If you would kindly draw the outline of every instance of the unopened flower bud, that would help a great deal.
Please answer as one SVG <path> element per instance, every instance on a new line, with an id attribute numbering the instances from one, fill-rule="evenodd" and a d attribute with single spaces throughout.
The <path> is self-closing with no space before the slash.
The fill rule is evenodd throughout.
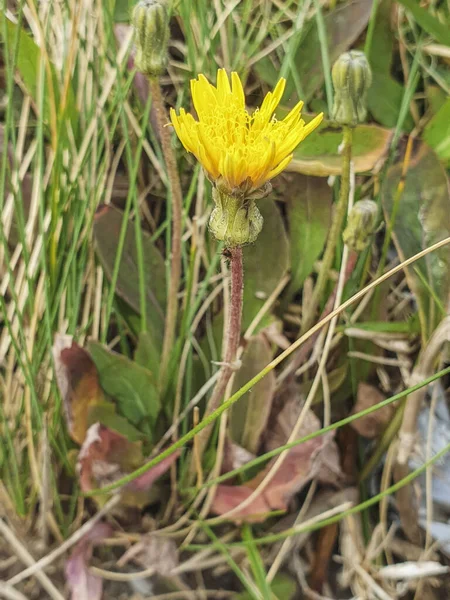
<path id="1" fill-rule="evenodd" d="M 254 200 L 243 197 L 239 197 L 226 194 L 213 186 L 213 198 L 215 205 L 210 217 L 209 224 L 210 230 L 217 240 L 224 242 L 227 247 L 233 247 L 240 246 L 252 243 L 256 240 L 262 228 L 263 222 L 263 218 Z"/>
<path id="2" fill-rule="evenodd" d="M 169 26 L 169 20 L 167 8 L 164 0 L 141 0 L 136 5 L 133 11 L 132 18 L 132 23 L 135 31 L 136 41 L 136 49 L 135 64 L 138 70 L 149 77 L 159 77 L 164 71 L 166 67 L 168 56 Z"/>
<path id="3" fill-rule="evenodd" d="M 354 126 L 364 121 L 367 115 L 367 110 L 366 103 L 367 93 L 372 81 L 372 76 L 370 67 L 364 52 L 352 50 L 341 55 L 334 64 L 332 70 L 332 78 L 335 90 L 335 94 L 332 118 L 339 124 L 350 126 Z"/>
<path id="4" fill-rule="evenodd" d="M 361 252 L 367 248 L 371 242 L 372 236 L 376 230 L 378 211 L 377 204 L 371 200 L 367 199 L 356 202 L 348 217 L 347 225 L 343 233 L 343 240 L 350 250 Z"/>

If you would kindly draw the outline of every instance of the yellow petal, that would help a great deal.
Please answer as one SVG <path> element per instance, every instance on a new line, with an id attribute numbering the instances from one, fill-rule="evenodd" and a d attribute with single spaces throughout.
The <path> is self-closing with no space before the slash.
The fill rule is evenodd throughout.
<path id="1" fill-rule="evenodd" d="M 191 80 L 191 92 L 194 106 L 199 119 L 205 118 L 214 108 L 217 104 L 217 91 L 207 80 L 201 73 L 197 80 Z"/>
<path id="2" fill-rule="evenodd" d="M 221 103 L 228 99 L 229 94 L 231 94 L 231 89 L 227 73 L 226 73 L 225 69 L 219 69 L 217 75 L 217 84 L 218 98 Z"/>
<path id="3" fill-rule="evenodd" d="M 259 112 L 260 114 L 260 119 L 266 122 L 269 121 L 273 114 L 280 101 L 285 89 L 286 81 L 283 77 L 278 82 L 273 92 L 268 92 L 262 104 Z"/>
<path id="4" fill-rule="evenodd" d="M 306 125 L 305 124 L 304 138 L 308 135 L 318 127 L 321 123 L 323 119 L 323 113 L 320 113 Z"/>
<path id="5" fill-rule="evenodd" d="M 234 103 L 238 109 L 240 107 L 245 109 L 245 96 L 241 81 L 238 74 L 235 72 L 231 72 L 232 87 L 232 91 Z"/>
<path id="6" fill-rule="evenodd" d="M 197 149 L 195 153 L 197 158 L 204 168 L 214 180 L 216 178 L 219 176 L 219 172 L 205 150 L 204 146 L 199 142 Z"/>
<path id="7" fill-rule="evenodd" d="M 266 181 L 268 181 L 276 176 L 283 171 L 290 162 L 292 159 L 293 155 L 291 153 L 290 155 L 286 157 L 283 161 L 280 162 L 280 164 L 269 172 Z"/>
<path id="8" fill-rule="evenodd" d="M 173 108 L 170 108 L 170 118 L 178 137 L 182 143 L 185 149 L 189 152 L 193 152 L 192 144 L 188 133 L 186 127 L 184 127 Z"/>
<path id="9" fill-rule="evenodd" d="M 282 122 L 287 125 L 290 125 L 299 117 L 304 104 L 304 102 L 303 101 L 299 101 L 283 120 Z"/>

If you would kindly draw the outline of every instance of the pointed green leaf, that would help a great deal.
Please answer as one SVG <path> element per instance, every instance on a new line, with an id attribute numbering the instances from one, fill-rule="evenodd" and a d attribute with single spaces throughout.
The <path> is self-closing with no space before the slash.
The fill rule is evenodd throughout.
<path id="1" fill-rule="evenodd" d="M 276 382 L 275 374 L 272 370 L 265 378 L 258 383 L 248 392 L 232 408 L 230 416 L 230 431 L 232 440 L 250 452 L 256 454 L 260 446 L 262 434 L 264 433 L 270 413 Z M 272 351 L 264 335 L 260 334 L 249 341 L 242 358 L 242 366 L 236 374 L 233 387 L 233 393 L 239 389 L 265 367 L 272 359 Z"/>
<path id="2" fill-rule="evenodd" d="M 393 238 L 401 260 L 408 258 L 434 243 L 450 235 L 450 197 L 449 182 L 445 170 L 434 152 L 423 143 L 411 160 L 406 176 L 404 190 L 400 197 L 394 225 Z M 450 288 L 450 248 L 446 246 L 417 262 L 406 270 L 409 285 L 414 292 L 423 314 L 427 321 L 428 334 L 433 330 L 442 316 L 441 309 L 447 305 Z M 383 204 L 387 221 L 391 219 L 399 182 L 402 175 L 403 163 L 399 162 L 388 170 L 382 189 Z"/>
<path id="3" fill-rule="evenodd" d="M 289 268 L 289 244 L 282 218 L 275 202 L 268 198 L 259 201 L 258 206 L 264 218 L 263 228 L 257 240 L 254 244 L 244 247 L 244 292 L 243 325 L 244 330 L 248 327 L 268 297 L 274 290 Z"/>
<path id="4" fill-rule="evenodd" d="M 302 286 L 304 281 L 311 273 L 315 262 L 322 253 L 327 237 L 331 222 L 332 190 L 326 179 L 322 178 L 300 175 L 296 175 L 286 190 L 287 198 L 288 223 L 291 254 L 291 281 L 289 291 L 291 296 L 297 292 Z"/>
<path id="5" fill-rule="evenodd" d="M 116 401 L 119 412 L 138 428 L 144 426 L 146 433 L 151 433 L 151 425 L 155 423 L 160 410 L 160 403 L 158 391 L 151 373 L 146 369 L 122 355 L 110 351 L 100 343 L 90 342 L 87 348 L 97 368 L 103 390 Z"/>
<path id="6" fill-rule="evenodd" d="M 423 136 L 425 141 L 434 149 L 436 153 L 442 160 L 449 161 L 450 159 L 450 98 L 448 98 L 443 105 L 425 127 Z"/>
<path id="7" fill-rule="evenodd" d="M 160 348 L 164 329 L 164 320 L 166 301 L 166 280 L 164 258 L 151 240 L 151 236 L 143 230 L 142 235 L 146 288 L 148 327 L 156 348 Z M 117 247 L 124 213 L 110 205 L 101 207 L 96 213 L 94 225 L 94 233 L 97 253 L 107 277 L 111 280 L 116 259 Z M 134 223 L 130 221 L 127 225 L 124 247 L 120 264 L 116 288 L 116 293 L 134 309 L 136 313 L 140 313 L 139 292 L 139 276 Z"/>

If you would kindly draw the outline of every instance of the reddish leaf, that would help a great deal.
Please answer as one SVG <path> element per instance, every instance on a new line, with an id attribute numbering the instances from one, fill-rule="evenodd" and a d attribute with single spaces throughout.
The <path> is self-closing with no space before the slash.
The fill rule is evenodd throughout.
<path id="1" fill-rule="evenodd" d="M 277 471 L 263 491 L 247 506 L 235 513 L 232 517 L 234 521 L 263 521 L 269 512 L 275 510 L 286 510 L 292 497 L 314 478 L 336 485 L 341 479 L 337 447 L 330 433 L 299 444 L 291 449 Z M 221 515 L 233 509 L 246 500 L 266 477 L 276 459 L 272 460 L 258 475 L 244 485 L 239 486 L 219 485 L 211 510 L 213 513 Z M 301 408 L 298 402 L 291 400 L 279 414 L 278 419 L 273 425 L 270 439 L 268 443 L 269 448 L 276 448 L 284 444 L 296 421 Z M 298 437 L 300 438 L 320 429 L 320 422 L 312 411 L 308 411 Z"/>
<path id="2" fill-rule="evenodd" d="M 99 423 L 96 423 L 89 428 L 87 435 L 79 454 L 78 467 L 81 490 L 86 491 L 107 485 L 123 477 L 140 466 L 144 463 L 140 442 L 131 442 L 123 436 Z M 123 496 L 123 501 L 127 504 L 134 506 L 144 506 L 150 497 L 148 493 L 154 481 L 164 474 L 178 457 L 179 453 L 174 453 L 128 485 Z"/>
<path id="3" fill-rule="evenodd" d="M 180 454 L 180 450 L 177 450 L 172 454 L 164 459 L 154 467 L 152 468 L 129 484 L 130 488 L 137 491 L 142 490 L 146 490 L 150 488 L 154 482 L 158 478 L 165 473 L 176 460 Z"/>
<path id="4" fill-rule="evenodd" d="M 211 508 L 211 512 L 218 515 L 224 514 L 230 511 L 249 498 L 253 490 L 246 485 L 237 486 L 223 485 L 218 486 Z M 238 523 L 243 522 L 261 522 L 265 520 L 271 509 L 267 502 L 264 493 L 258 496 L 247 506 L 237 512 L 232 518 Z"/>
<path id="5" fill-rule="evenodd" d="M 91 407 L 104 401 L 104 394 L 100 386 L 98 375 L 95 365 L 87 352 L 72 340 L 71 336 L 56 334 L 53 349 L 57 381 L 64 403 L 69 433 L 73 440 L 81 445 L 85 438 L 88 427 L 88 414 Z"/>
<path id="6" fill-rule="evenodd" d="M 111 534 L 112 529 L 108 524 L 102 523 L 97 523 L 76 545 L 69 559 L 67 560 L 65 568 L 65 575 L 71 594 L 71 600 L 100 600 L 102 596 L 102 579 L 90 573 L 88 568 L 88 564 L 92 555 L 93 546 L 99 543 Z"/>

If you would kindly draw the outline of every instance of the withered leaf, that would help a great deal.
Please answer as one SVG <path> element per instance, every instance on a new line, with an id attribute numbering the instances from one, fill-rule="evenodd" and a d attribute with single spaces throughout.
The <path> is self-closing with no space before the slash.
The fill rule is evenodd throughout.
<path id="1" fill-rule="evenodd" d="M 78 470 L 81 489 L 85 491 L 101 487 L 114 482 L 141 466 L 145 462 L 140 442 L 131 442 L 118 433 L 109 429 L 100 423 L 96 423 L 90 427 L 78 457 Z M 133 506 L 145 506 L 150 497 L 149 492 L 152 485 L 158 478 L 166 472 L 179 456 L 179 452 L 175 452 L 157 465 L 127 485 L 122 496 L 123 503 Z"/>
<path id="2" fill-rule="evenodd" d="M 394 405 L 388 405 L 368 415 L 362 417 L 351 423 L 351 427 L 357 431 L 362 436 L 368 438 L 374 438 L 379 436 L 391 419 L 395 410 Z M 361 411 L 376 405 L 385 400 L 385 396 L 376 387 L 361 381 L 358 386 L 357 395 L 357 400 L 351 414 L 355 414 Z"/>
<path id="3" fill-rule="evenodd" d="M 71 600 L 101 600 L 102 596 L 103 583 L 101 578 L 91 573 L 89 569 L 89 564 L 92 554 L 93 546 L 99 543 L 111 534 L 112 530 L 111 526 L 105 523 L 97 523 L 75 546 L 65 566 L 65 577 L 71 593 Z"/>
<path id="4" fill-rule="evenodd" d="M 89 424 L 88 420 L 89 410 L 95 405 L 104 402 L 104 394 L 100 384 L 96 367 L 88 353 L 76 343 L 71 336 L 56 334 L 53 349 L 53 355 L 55 363 L 57 382 L 64 404 L 69 434 L 74 441 L 81 445 L 84 441 Z"/>

